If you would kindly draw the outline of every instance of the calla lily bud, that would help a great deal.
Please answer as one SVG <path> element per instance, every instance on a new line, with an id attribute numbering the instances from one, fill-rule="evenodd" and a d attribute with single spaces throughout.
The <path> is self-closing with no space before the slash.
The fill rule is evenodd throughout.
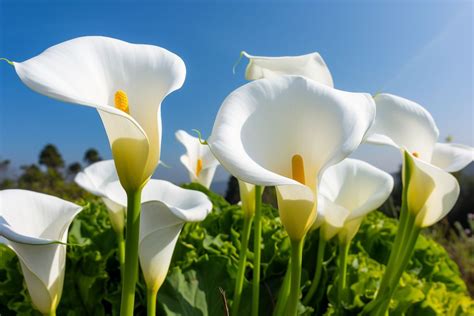
<path id="1" fill-rule="evenodd" d="M 35 308 L 44 314 L 49 314 L 55 311 L 62 295 L 66 259 L 66 245 L 69 226 L 76 215 L 81 211 L 81 207 L 77 205 L 52 196 L 25 190 L 5 190 L 0 192 L 0 243 L 5 244 L 17 254 L 29 293 Z"/>
<path id="2" fill-rule="evenodd" d="M 256 199 L 255 193 L 256 195 L 255 185 L 250 184 L 240 180 L 238 180 L 240 194 L 241 202 L 241 206 L 245 217 L 250 217 L 254 216 L 255 212 L 255 197 Z"/>
<path id="3" fill-rule="evenodd" d="M 179 141 L 186 147 L 186 154 L 182 155 L 180 158 L 181 163 L 185 166 L 189 173 L 190 181 L 199 183 L 209 189 L 217 167 L 219 163 L 212 153 L 207 145 L 201 144 L 199 138 L 191 136 L 186 132 L 182 130 L 178 130 L 175 135 L 178 141 Z"/>

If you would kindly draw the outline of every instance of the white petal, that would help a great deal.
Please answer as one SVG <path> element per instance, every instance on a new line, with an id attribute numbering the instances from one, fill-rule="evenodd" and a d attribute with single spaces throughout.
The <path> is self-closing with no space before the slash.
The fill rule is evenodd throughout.
<path id="1" fill-rule="evenodd" d="M 321 194 L 318 194 L 318 216 L 322 216 L 322 220 L 318 220 L 320 224 L 312 227 L 321 226 L 322 237 L 328 240 L 332 239 L 343 227 L 345 222 L 349 215 L 350 211 L 343 207 L 339 205 L 334 203 L 328 198 Z"/>
<path id="2" fill-rule="evenodd" d="M 114 202 L 106 197 L 103 197 L 102 199 L 107 208 L 108 213 L 111 224 L 115 232 L 122 233 L 124 228 L 125 222 L 126 207 L 125 207 Z"/>
<path id="3" fill-rule="evenodd" d="M 278 206 L 281 221 L 291 240 L 300 240 L 306 234 L 313 224 L 316 218 L 316 200 L 311 188 L 303 185 L 287 185 L 276 187 Z"/>
<path id="4" fill-rule="evenodd" d="M 407 148 L 411 153 L 416 152 L 420 158 L 426 161 L 430 161 L 435 143 L 438 139 L 439 133 L 438 129 L 430 113 L 420 105 L 412 101 L 390 94 L 379 94 L 374 97 L 376 104 L 376 118 L 374 124 L 368 133 L 367 142 L 394 146 L 400 148 Z"/>
<path id="5" fill-rule="evenodd" d="M 200 221 L 205 218 L 212 208 L 212 204 L 204 194 L 198 191 L 186 190 L 176 186 L 168 182 L 159 180 L 151 180 L 144 189 L 143 200 L 148 200 L 142 204 L 140 224 L 140 235 L 139 250 L 140 262 L 148 289 L 158 289 L 161 285 L 167 273 L 175 245 L 181 229 L 185 222 L 196 221 Z"/>
<path id="6" fill-rule="evenodd" d="M 298 184 L 292 177 L 292 157 L 296 154 L 303 156 L 306 182 L 314 190 L 316 186 L 318 174 L 328 166 L 340 161 L 357 148 L 374 119 L 375 107 L 372 98 L 366 94 L 352 93 L 336 90 L 302 77 L 292 76 L 281 76 L 272 80 L 262 79 L 251 82 L 236 90 L 225 99 L 218 113 L 211 136 L 208 141 L 213 153 L 223 166 L 232 174 L 243 181 L 264 186 Z"/>
<path id="7" fill-rule="evenodd" d="M 447 215 L 454 205 L 459 195 L 460 191 L 459 185 L 455 177 L 443 170 L 433 165 L 427 163 L 405 152 L 404 164 L 408 165 L 411 175 L 407 190 L 407 199 L 409 211 L 417 214 L 416 223 L 421 227 L 427 227 L 433 225 Z"/>
<path id="8" fill-rule="evenodd" d="M 350 211 L 350 214 L 347 219 L 349 221 L 363 216 L 379 207 L 389 196 L 393 188 L 393 179 L 391 175 L 361 160 L 351 159 L 347 158 L 341 162 L 328 168 L 323 174 L 319 188 L 321 193 L 332 202 Z"/>
<path id="9" fill-rule="evenodd" d="M 206 169 L 203 168 L 198 176 L 197 181 L 199 183 L 205 187 L 209 189 L 211 185 L 217 166 L 211 166 L 213 167 L 204 168 Z"/>
<path id="10" fill-rule="evenodd" d="M 139 155 L 147 154 L 145 161 L 133 161 L 131 169 L 139 170 L 138 165 L 142 164 L 139 180 L 149 178 L 159 161 L 161 134 L 161 125 L 160 104 L 168 94 L 182 86 L 186 73 L 184 62 L 176 55 L 158 46 L 132 44 L 111 38 L 101 37 L 80 37 L 51 47 L 39 55 L 21 63 L 14 63 L 17 74 L 24 83 L 34 91 L 62 101 L 94 107 L 98 109 L 106 129 L 111 146 L 123 137 L 129 144 L 132 139 Z M 119 90 L 123 90 L 128 95 L 130 116 L 114 107 L 114 95 Z M 114 153 L 120 178 L 128 175 L 125 168 L 121 168 L 124 163 L 118 160 L 116 153 Z M 138 179 L 128 179 L 124 185 L 135 186 Z M 116 148 L 115 152 L 125 150 Z M 119 143 L 115 147 L 121 147 Z"/>
<path id="11" fill-rule="evenodd" d="M 277 75 L 300 75 L 328 86 L 333 87 L 333 82 L 331 74 L 326 64 L 320 54 L 316 52 L 304 55 L 296 56 L 273 57 L 253 56 L 244 52 L 243 55 L 249 59 L 249 63 L 246 69 L 246 80 L 252 80 L 264 78 L 270 78 Z"/>
<path id="12" fill-rule="evenodd" d="M 15 189 L 0 191 L 0 215 L 9 226 L 18 234 L 35 238 L 65 241 L 63 239 L 64 231 L 78 212 L 82 209 L 80 206 L 52 196 L 31 191 Z"/>
<path id="13" fill-rule="evenodd" d="M 181 188 L 167 181 L 161 180 L 151 179 L 145 186 L 142 191 L 141 200 L 142 203 L 153 201 L 159 201 L 165 204 L 178 217 L 182 218 L 183 221 L 200 221 L 205 218 L 212 208 L 212 204 L 209 200 L 206 195 L 200 192 Z M 107 197 L 116 204 L 126 206 L 127 204 L 127 197 L 126 193 L 118 181 L 109 184 L 106 188 Z M 199 210 L 192 209 L 197 205 Z M 202 209 L 203 205 L 207 206 L 203 209 Z"/>
<path id="14" fill-rule="evenodd" d="M 56 308 L 61 296 L 64 277 L 66 246 L 61 244 L 40 245 L 46 240 L 55 240 L 63 242 L 67 242 L 67 234 L 69 226 L 73 219 L 82 208 L 79 206 L 52 196 L 25 190 L 6 190 L 0 192 L 0 226 L 8 226 L 8 230 L 0 228 L 3 237 L 0 241 L 8 246 L 18 255 L 27 286 L 34 305 L 43 313 L 48 313 Z M 29 243 L 37 245 L 28 245 L 23 242 Z"/>
<path id="15" fill-rule="evenodd" d="M 467 146 L 459 144 L 445 143 L 436 143 L 434 149 L 432 158 L 431 163 L 436 166 L 448 172 L 455 172 L 459 171 L 464 168 L 471 163 L 474 159 L 474 148 Z"/>
<path id="16" fill-rule="evenodd" d="M 142 194 L 142 203 L 152 201 L 159 201 L 163 203 L 178 217 L 187 222 L 202 221 L 212 209 L 212 204 L 209 200 L 206 195 L 198 191 L 184 189 L 164 180 L 157 180 L 153 179 L 144 187 Z"/>
<path id="17" fill-rule="evenodd" d="M 119 181 L 119 178 L 115 166 L 114 160 L 106 160 L 104 161 L 100 161 L 90 165 L 76 175 L 75 182 L 84 189 L 93 194 L 101 197 L 104 203 L 107 207 L 109 216 L 113 229 L 117 232 L 123 232 L 125 211 L 125 207 L 115 203 L 111 200 L 107 198 L 106 188 L 108 184 Z"/>
<path id="18" fill-rule="evenodd" d="M 176 139 L 182 144 L 183 144 L 186 150 L 186 156 L 188 157 L 187 162 L 189 162 L 185 165 L 188 170 L 192 170 L 194 173 L 196 172 L 197 160 L 200 159 L 200 146 L 203 146 L 199 142 L 198 138 L 192 136 L 183 130 L 178 130 L 175 134 Z"/>
<path id="19" fill-rule="evenodd" d="M 107 196 L 107 200 L 113 203 L 112 205 L 120 206 L 126 208 L 127 206 L 127 196 L 126 192 L 123 188 L 119 181 L 115 181 L 115 182 L 108 183 L 106 187 L 105 188 L 105 195 Z"/>
<path id="20" fill-rule="evenodd" d="M 210 149 L 209 145 L 201 145 L 201 149 L 200 147 L 201 153 L 201 158 L 203 161 L 203 169 L 210 168 L 216 168 L 219 164 L 219 162 L 215 157 Z"/>
<path id="21" fill-rule="evenodd" d="M 87 191 L 91 193 L 100 197 L 105 197 L 105 188 L 108 183 L 114 182 L 118 180 L 118 177 L 114 162 L 113 160 L 106 160 L 94 163 L 87 167 L 82 171 L 77 174 L 74 180 L 80 186 Z"/>

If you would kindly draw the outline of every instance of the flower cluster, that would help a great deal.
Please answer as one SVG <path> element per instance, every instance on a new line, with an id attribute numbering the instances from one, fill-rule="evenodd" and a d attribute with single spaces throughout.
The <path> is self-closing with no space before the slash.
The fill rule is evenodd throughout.
<path id="1" fill-rule="evenodd" d="M 262 193 L 266 186 L 275 186 L 280 220 L 291 243 L 291 255 L 286 276 L 279 293 L 274 315 L 297 315 L 298 303 L 312 301 L 320 280 L 326 242 L 335 238 L 339 247 L 335 310 L 343 314 L 346 291 L 349 286 L 346 276 L 349 247 L 366 215 L 383 204 L 393 189 L 392 176 L 364 161 L 348 158 L 362 143 L 389 145 L 400 149 L 403 165 L 403 192 L 399 227 L 387 267 L 373 301 L 364 308 L 363 314 L 386 315 L 391 299 L 411 256 L 421 229 L 437 222 L 451 210 L 459 195 L 459 183 L 450 173 L 460 170 L 473 161 L 474 149 L 460 144 L 438 143 L 439 132 L 430 113 L 417 103 L 394 95 L 351 92 L 335 89 L 330 71 L 319 53 L 286 57 L 253 56 L 242 52 L 249 61 L 244 78 L 251 81 L 230 93 L 220 107 L 210 136 L 206 142 L 179 129 L 175 136 L 187 150 L 180 160 L 188 172 L 191 180 L 209 188 L 218 164 L 238 179 L 244 216 L 239 263 L 231 309 L 233 315 L 239 315 L 250 234 L 253 226 L 254 249 L 253 266 L 252 316 L 259 313 L 260 265 L 262 238 Z M 186 75 L 185 64 L 179 56 L 157 46 L 132 44 L 106 37 L 81 37 L 57 45 L 26 61 L 12 64 L 21 81 L 34 91 L 65 102 L 92 107 L 98 111 L 108 136 L 113 159 L 92 164 L 75 177 L 76 184 L 103 199 L 116 235 L 122 279 L 121 315 L 133 315 L 137 273 L 140 266 L 147 288 L 148 315 L 155 315 L 156 296 L 167 274 L 174 249 L 184 223 L 204 220 L 213 205 L 203 193 L 178 187 L 167 181 L 151 179 L 160 161 L 162 128 L 161 105 L 166 96 L 182 86 Z M 68 227 L 82 207 L 54 197 L 22 190 L 0 191 L 0 241 L 13 249 L 18 256 L 33 304 L 44 315 L 54 315 L 62 293 Z M 302 256 L 306 234 L 319 229 L 319 242 L 315 274 L 308 291 L 301 293 Z"/>

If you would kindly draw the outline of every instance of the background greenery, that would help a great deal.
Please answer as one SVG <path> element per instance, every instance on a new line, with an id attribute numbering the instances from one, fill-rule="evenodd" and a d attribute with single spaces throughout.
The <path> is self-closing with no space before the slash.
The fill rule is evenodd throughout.
<path id="1" fill-rule="evenodd" d="M 105 207 L 99 200 L 76 186 L 71 180 L 82 167 L 70 165 L 66 167 L 57 149 L 50 144 L 41 152 L 39 162 L 42 167 L 35 165 L 25 166 L 17 179 L 3 179 L 2 188 L 17 187 L 53 194 L 86 206 L 70 227 L 69 242 L 82 245 L 68 247 L 66 273 L 63 295 L 57 315 L 117 315 L 120 297 L 120 274 L 115 245 L 115 235 L 110 226 Z M 232 297 L 239 256 L 241 230 L 243 222 L 241 207 L 195 183 L 183 187 L 204 192 L 213 201 L 213 211 L 203 222 L 185 224 L 175 250 L 168 276 L 158 295 L 158 313 L 169 315 L 224 315 Z M 474 315 L 474 302 L 470 296 L 466 283 L 472 286 L 474 241 L 471 233 L 459 224 L 451 225 L 446 221 L 423 233 L 418 240 L 414 255 L 395 295 L 391 309 L 391 315 Z M 378 211 L 371 213 L 363 223 L 352 245 L 348 263 L 349 300 L 345 305 L 348 315 L 355 315 L 372 299 L 386 264 L 398 222 L 383 213 L 397 215 L 396 196 Z M 266 188 L 263 211 L 262 281 L 261 288 L 261 315 L 270 315 L 287 266 L 290 243 L 280 223 L 277 210 L 271 205 L 274 201 L 273 188 Z M 11 250 L 0 245 L 0 315 L 37 315 L 31 305 L 17 258 Z M 322 314 L 333 315 L 334 292 L 332 286 L 337 278 L 335 266 L 336 248 L 331 242 L 326 252 L 322 282 L 317 294 L 309 306 L 300 306 L 301 315 Z M 308 289 L 314 270 L 318 234 L 313 232 L 308 236 L 304 249 L 302 283 L 304 292 Z M 140 279 L 136 304 L 136 315 L 145 314 L 145 285 Z M 101 159 L 99 154 L 92 148 L 84 158 L 86 165 Z M 252 245 L 248 252 L 247 280 L 252 280 Z M 232 179 L 226 197 L 233 202 L 238 194 Z M 244 283 L 243 302 L 250 302 L 251 282 Z M 242 304 L 242 315 L 250 314 L 250 304 Z M 474 226 L 474 218 L 469 218 L 464 224 Z"/>

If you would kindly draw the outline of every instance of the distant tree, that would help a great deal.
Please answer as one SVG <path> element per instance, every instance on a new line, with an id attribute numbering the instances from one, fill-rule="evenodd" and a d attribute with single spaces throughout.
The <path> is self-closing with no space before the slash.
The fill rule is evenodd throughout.
<path id="1" fill-rule="evenodd" d="M 40 153 L 39 160 L 39 164 L 51 169 L 57 170 L 60 168 L 64 167 L 64 161 L 61 155 L 58 150 L 55 146 L 51 144 L 47 144 L 42 150 Z"/>
<path id="2" fill-rule="evenodd" d="M 10 164 L 10 160 L 0 160 L 0 177 L 2 177 L 6 175 L 8 168 Z"/>
<path id="3" fill-rule="evenodd" d="M 16 182 L 14 180 L 10 179 L 4 179 L 4 180 L 0 182 L 0 190 L 2 190 L 11 189 L 16 187 Z"/>
<path id="4" fill-rule="evenodd" d="M 23 172 L 19 178 L 18 180 L 18 184 L 20 188 L 30 188 L 34 186 L 36 184 L 42 182 L 44 176 L 39 167 L 35 164 L 31 164 L 31 165 L 20 166 L 23 171 Z"/>
<path id="5" fill-rule="evenodd" d="M 79 162 L 75 162 L 71 164 L 70 164 L 67 169 L 68 175 L 73 176 L 77 174 L 77 173 L 81 171 L 82 167 L 80 163 Z"/>
<path id="6" fill-rule="evenodd" d="M 6 168 L 7 170 L 10 164 L 10 160 L 6 159 L 7 160 L 1 160 L 0 163 L 0 171 L 6 171 Z"/>
<path id="7" fill-rule="evenodd" d="M 102 156 L 101 158 L 97 150 L 93 148 L 90 148 L 85 152 L 83 160 L 89 165 L 102 160 Z"/>

